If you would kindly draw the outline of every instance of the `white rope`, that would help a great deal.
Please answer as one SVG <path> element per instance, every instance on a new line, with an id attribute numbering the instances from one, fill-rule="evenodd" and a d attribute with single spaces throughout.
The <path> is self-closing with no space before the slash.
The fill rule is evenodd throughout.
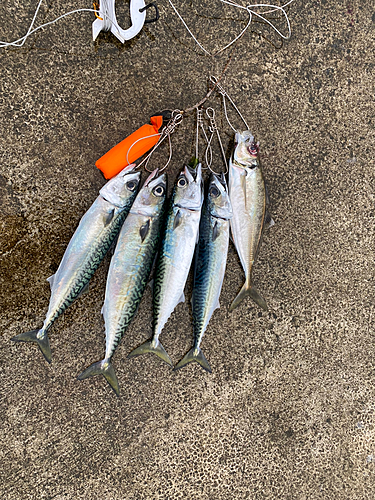
<path id="1" fill-rule="evenodd" d="M 0 47 L 7 47 L 11 46 L 16 47 L 22 47 L 29 36 L 37 31 L 50 25 L 55 23 L 61 19 L 75 13 L 84 12 L 94 12 L 98 13 L 98 11 L 94 9 L 83 8 L 74 10 L 61 15 L 53 20 L 37 27 L 33 29 L 34 24 L 41 5 L 44 0 L 40 0 L 37 7 L 31 23 L 29 28 L 26 34 L 22 37 L 17 40 L 10 42 L 0 41 Z"/>
<path id="2" fill-rule="evenodd" d="M 229 43 L 215 53 L 210 53 L 198 40 L 194 35 L 189 27 L 171 0 L 168 0 L 174 11 L 188 32 L 195 42 L 201 49 L 204 53 L 210 56 L 215 56 L 227 49 L 243 36 L 251 24 L 254 16 L 260 19 L 271 27 L 279 36 L 285 40 L 289 39 L 291 35 L 291 29 L 290 22 L 285 8 L 295 0 L 290 0 L 281 6 L 263 3 L 257 4 L 252 4 L 245 6 L 236 3 L 232 0 L 217 0 L 222 3 L 246 11 L 249 15 L 249 19 L 245 28 Z M 273 23 L 264 16 L 267 14 L 279 11 L 284 17 L 287 24 L 287 35 L 282 34 Z M 255 10 L 259 8 L 268 8 L 270 9 L 260 13 Z"/>
<path id="3" fill-rule="evenodd" d="M 295 0 L 290 0 L 281 6 L 266 3 L 252 4 L 245 6 L 239 4 L 231 0 L 217 0 L 222 3 L 238 9 L 248 11 L 249 19 L 246 25 L 237 36 L 226 45 L 213 54 L 208 51 L 197 39 L 171 0 L 167 0 L 189 34 L 204 53 L 210 56 L 216 55 L 227 49 L 242 37 L 252 23 L 254 16 L 270 26 L 279 36 L 285 40 L 289 39 L 291 35 L 291 28 L 289 19 L 285 8 Z M 53 24 L 62 19 L 70 15 L 81 12 L 92 12 L 97 14 L 101 11 L 105 28 L 108 29 L 110 25 L 116 26 L 117 22 L 109 17 L 109 11 L 106 0 L 102 0 L 100 7 L 100 11 L 94 9 L 84 8 L 76 9 L 63 14 L 53 20 L 34 28 L 34 24 L 43 0 L 39 0 L 37 7 L 30 25 L 25 35 L 15 41 L 11 42 L 0 41 L 0 48 L 5 47 L 22 47 L 29 36 L 41 29 Z M 285 35 L 268 19 L 264 16 L 274 12 L 280 12 L 285 19 L 287 26 L 287 35 Z M 269 10 L 258 12 L 257 9 L 263 9 L 265 8 Z"/>

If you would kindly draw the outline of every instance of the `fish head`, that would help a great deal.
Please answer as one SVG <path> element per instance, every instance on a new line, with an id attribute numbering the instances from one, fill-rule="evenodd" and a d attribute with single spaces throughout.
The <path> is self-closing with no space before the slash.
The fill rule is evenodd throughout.
<path id="1" fill-rule="evenodd" d="M 212 216 L 227 220 L 231 219 L 233 214 L 232 209 L 231 203 L 229 197 L 228 189 L 224 174 L 219 175 L 212 173 L 210 177 L 208 188 L 207 198 L 208 210 Z"/>
<path id="2" fill-rule="evenodd" d="M 233 159 L 238 163 L 247 167 L 252 168 L 256 167 L 258 165 L 259 143 L 255 143 L 254 137 L 249 130 L 242 131 L 244 132 L 237 131 L 235 135 L 235 146 L 233 154 Z"/>
<path id="3" fill-rule="evenodd" d="M 203 186 L 201 164 L 199 163 L 195 169 L 194 169 L 186 165 L 177 178 L 175 186 L 174 201 L 174 205 L 190 210 L 200 210 L 203 202 Z"/>
<path id="4" fill-rule="evenodd" d="M 167 194 L 167 177 L 165 173 L 158 176 L 158 169 L 155 169 L 149 176 L 144 183 L 133 204 L 130 212 L 150 216 L 154 216 L 162 210 Z"/>
<path id="5" fill-rule="evenodd" d="M 128 204 L 130 200 L 134 199 L 138 191 L 141 173 L 134 170 L 137 165 L 133 164 L 123 169 L 123 170 L 105 184 L 98 193 L 107 201 L 120 208 Z"/>

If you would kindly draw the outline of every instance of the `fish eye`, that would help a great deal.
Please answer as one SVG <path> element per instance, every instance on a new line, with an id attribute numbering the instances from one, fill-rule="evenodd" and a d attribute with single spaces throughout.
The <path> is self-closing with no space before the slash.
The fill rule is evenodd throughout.
<path id="1" fill-rule="evenodd" d="M 164 194 L 165 190 L 163 186 L 159 185 L 154 188 L 152 192 L 155 196 L 160 197 Z"/>
<path id="2" fill-rule="evenodd" d="M 187 181 L 185 177 L 183 176 L 179 178 L 177 182 L 177 186 L 180 187 L 185 187 L 187 183 Z"/>
<path id="3" fill-rule="evenodd" d="M 209 192 L 211 196 L 211 197 L 215 198 L 219 196 L 220 192 L 218 188 L 214 185 L 210 188 Z"/>
<path id="4" fill-rule="evenodd" d="M 137 182 L 134 180 L 130 180 L 132 181 L 128 181 L 126 184 L 127 189 L 131 190 L 129 191 L 133 191 L 135 190 L 137 186 Z"/>

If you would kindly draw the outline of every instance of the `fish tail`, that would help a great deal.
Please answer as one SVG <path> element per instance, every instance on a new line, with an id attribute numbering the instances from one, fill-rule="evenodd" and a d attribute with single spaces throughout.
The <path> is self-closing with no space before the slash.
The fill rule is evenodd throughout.
<path id="1" fill-rule="evenodd" d="M 193 347 L 175 367 L 174 370 L 177 370 L 190 363 L 190 362 L 194 362 L 194 361 L 201 365 L 207 372 L 211 373 L 212 371 L 209 364 L 202 351 L 199 347 Z"/>
<path id="2" fill-rule="evenodd" d="M 130 358 L 138 356 L 147 353 L 152 353 L 156 355 L 173 368 L 173 364 L 165 349 L 159 341 L 151 339 L 151 340 L 147 341 L 132 351 L 127 357 Z"/>
<path id="3" fill-rule="evenodd" d="M 243 301 L 245 297 L 250 296 L 254 302 L 267 312 L 268 308 L 266 301 L 264 299 L 254 287 L 252 287 L 250 283 L 246 281 L 239 293 L 234 300 L 231 305 L 229 310 L 232 311 Z"/>
<path id="4" fill-rule="evenodd" d="M 118 382 L 113 366 L 109 360 L 103 360 L 94 363 L 91 365 L 78 376 L 78 380 L 83 380 L 91 376 L 100 375 L 100 374 L 104 376 L 108 383 L 115 392 L 118 397 L 119 395 L 119 386 Z"/>
<path id="5" fill-rule="evenodd" d="M 31 331 L 20 334 L 12 338 L 11 340 L 17 342 L 35 342 L 39 347 L 44 357 L 49 364 L 52 358 L 49 340 L 47 333 L 43 329 L 39 330 L 37 329 Z"/>

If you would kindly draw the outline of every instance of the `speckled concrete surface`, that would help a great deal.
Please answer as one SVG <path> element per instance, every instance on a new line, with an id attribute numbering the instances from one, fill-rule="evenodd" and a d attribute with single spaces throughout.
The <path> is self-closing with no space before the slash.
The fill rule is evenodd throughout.
<path id="1" fill-rule="evenodd" d="M 50 336 L 53 353 L 53 365 L 47 366 L 36 346 L 9 342 L 13 335 L 41 326 L 50 296 L 46 278 L 54 272 L 79 220 L 104 182 L 94 161 L 160 109 L 191 106 L 205 94 L 208 74 L 219 74 L 227 61 L 228 52 L 214 60 L 198 55 L 166 1 L 162 0 L 160 22 L 147 26 L 136 39 L 122 46 L 110 35 L 101 35 L 96 43 L 90 41 L 92 14 L 77 14 L 30 38 L 23 49 L 1 49 L 0 104 L 2 127 L 0 142 L 1 255 L 0 260 L 1 361 L 0 382 L 0 489 L 3 500 L 43 499 L 70 500 L 207 499 L 360 500 L 375 496 L 374 242 L 374 10 L 371 1 L 295 3 L 289 12 L 294 35 L 279 51 L 257 35 L 246 34 L 234 52 L 224 82 L 260 141 L 276 225 L 265 234 L 253 281 L 271 306 L 267 314 L 248 301 L 229 315 L 228 307 L 244 279 L 235 251 L 231 246 L 219 311 L 215 312 L 202 347 L 213 369 L 212 376 L 193 364 L 176 373 L 151 356 L 127 361 L 126 354 L 151 335 L 151 291 L 147 289 L 139 311 L 115 355 L 114 363 L 122 390 L 118 400 L 102 377 L 77 382 L 76 374 L 104 353 L 104 330 L 101 316 L 108 257 L 94 276 L 90 290 L 57 321 Z M 208 48 L 217 48 L 241 26 L 234 20 L 221 21 L 196 16 L 191 9 L 211 17 L 206 2 L 175 2 Z M 176 363 L 192 343 L 189 305 L 180 303 L 164 330 L 162 342 Z M 0 38 L 8 41 L 25 32 L 36 5 L 13 0 L 6 2 Z M 193 121 L 192 117 L 175 133 L 170 182 L 193 151 Z M 50 2 L 42 8 L 37 22 L 48 21 L 79 4 Z M 165 149 L 153 161 L 156 167 L 167 155 Z M 223 124 L 219 98 L 212 99 Z M 222 137 L 228 146 L 231 130 L 227 127 Z"/>

